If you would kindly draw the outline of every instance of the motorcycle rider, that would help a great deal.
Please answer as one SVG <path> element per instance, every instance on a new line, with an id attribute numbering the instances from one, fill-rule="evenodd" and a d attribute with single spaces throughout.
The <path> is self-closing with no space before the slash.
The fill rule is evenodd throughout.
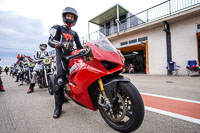
<path id="1" fill-rule="evenodd" d="M 17 62 L 17 69 L 18 69 L 16 81 L 14 82 L 18 82 L 19 79 L 20 81 L 20 82 L 19 86 L 23 85 L 23 63 L 24 55 L 20 54 L 18 54 L 17 57 L 18 61 Z"/>
<path id="2" fill-rule="evenodd" d="M 5 92 L 5 91 L 2 80 L 1 81 L 1 76 L 0 79 L 0 92 Z"/>
<path id="3" fill-rule="evenodd" d="M 68 73 L 68 65 L 69 61 L 63 58 L 62 57 L 70 55 L 70 52 L 73 51 L 75 45 L 72 43 L 75 41 L 77 50 L 78 49 L 83 49 L 82 44 L 81 46 L 80 40 L 78 35 L 75 31 L 71 30 L 71 27 L 75 25 L 78 19 L 78 15 L 77 11 L 73 8 L 69 7 L 65 7 L 62 13 L 63 25 L 55 25 L 49 30 L 50 35 L 48 43 L 51 47 L 56 49 L 57 69 L 57 74 L 56 81 L 54 89 L 55 93 L 55 108 L 53 116 L 53 118 L 58 118 L 61 114 L 62 109 L 62 105 L 64 101 L 64 89 L 63 89 L 65 81 L 66 81 L 66 76 Z"/>
<path id="4" fill-rule="evenodd" d="M 1 75 L 0 77 L 0 92 L 5 92 L 5 90 L 3 86 L 3 83 L 1 79 Z M 1 71 L 2 67 L 0 66 L 0 76 L 1 74 L 2 69 Z M 1 62 L 1 57 L 0 60 Z"/>
<path id="5" fill-rule="evenodd" d="M 19 68 L 19 63 L 18 65 L 20 58 L 20 54 L 18 54 L 17 57 L 18 61 L 14 64 L 17 64 L 15 65 L 16 75 L 16 81 L 14 82 L 18 82 L 19 78 L 18 70 Z"/>
<path id="6" fill-rule="evenodd" d="M 32 93 L 34 90 L 34 88 L 36 80 L 37 72 L 39 71 L 39 67 L 40 63 L 39 65 L 40 62 L 36 62 L 38 61 L 45 58 L 49 56 L 48 52 L 46 51 L 47 47 L 47 44 L 43 42 L 40 42 L 39 48 L 41 49 L 37 51 L 36 51 L 34 55 L 34 60 L 36 63 L 33 70 L 32 75 L 33 76 L 31 80 L 30 86 L 29 87 L 29 91 L 28 89 L 27 94 Z"/>

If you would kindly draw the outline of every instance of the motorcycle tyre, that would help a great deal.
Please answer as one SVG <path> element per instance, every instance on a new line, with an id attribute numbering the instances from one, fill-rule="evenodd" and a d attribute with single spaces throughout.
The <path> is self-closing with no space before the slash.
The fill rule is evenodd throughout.
<path id="1" fill-rule="evenodd" d="M 108 125 L 114 129 L 120 132 L 130 132 L 134 131 L 138 129 L 142 123 L 144 118 L 144 104 L 141 96 L 137 89 L 132 83 L 128 82 L 120 82 L 119 81 L 118 86 L 126 92 L 129 96 L 133 105 L 133 109 L 134 108 L 136 109 L 132 112 L 136 115 L 131 115 L 133 116 L 129 119 L 133 119 L 131 121 L 124 125 L 118 125 L 109 119 L 105 113 L 104 114 L 103 107 L 98 104 L 99 108 L 99 111 L 101 115 Z"/>
<path id="2" fill-rule="evenodd" d="M 49 75 L 48 82 L 49 82 L 48 85 L 48 91 L 50 95 L 53 95 L 54 93 L 54 79 L 53 75 Z M 52 91 L 49 90 L 52 89 Z"/>

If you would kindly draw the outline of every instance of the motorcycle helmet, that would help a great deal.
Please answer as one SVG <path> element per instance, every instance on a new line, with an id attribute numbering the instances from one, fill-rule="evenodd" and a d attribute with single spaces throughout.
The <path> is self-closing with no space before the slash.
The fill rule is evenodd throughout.
<path id="1" fill-rule="evenodd" d="M 39 45 L 40 50 L 44 51 L 45 50 L 47 49 L 47 44 L 44 42 L 40 42 L 40 47 Z"/>
<path id="2" fill-rule="evenodd" d="M 21 59 L 25 58 L 23 57 L 25 56 L 21 54 Z"/>
<path id="3" fill-rule="evenodd" d="M 17 59 L 20 59 L 21 55 L 20 57 L 20 54 L 17 54 Z"/>
<path id="4" fill-rule="evenodd" d="M 77 11 L 73 8 L 69 7 L 68 7 L 64 8 L 64 9 L 62 13 L 63 22 L 69 27 L 71 27 L 75 25 L 78 19 L 78 15 Z M 70 14 L 74 15 L 74 20 L 68 19 L 66 18 L 66 14 Z"/>
<path id="5" fill-rule="evenodd" d="M 22 60 L 24 57 L 25 56 L 21 54 L 17 54 L 17 59 L 18 59 Z"/>

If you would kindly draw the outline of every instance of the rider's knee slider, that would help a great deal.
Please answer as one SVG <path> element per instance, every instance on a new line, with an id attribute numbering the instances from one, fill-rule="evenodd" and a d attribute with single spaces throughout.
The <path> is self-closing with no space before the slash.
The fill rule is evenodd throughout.
<path id="1" fill-rule="evenodd" d="M 57 82 L 57 85 L 61 87 L 62 86 L 64 85 L 64 80 L 60 78 L 59 78 Z"/>

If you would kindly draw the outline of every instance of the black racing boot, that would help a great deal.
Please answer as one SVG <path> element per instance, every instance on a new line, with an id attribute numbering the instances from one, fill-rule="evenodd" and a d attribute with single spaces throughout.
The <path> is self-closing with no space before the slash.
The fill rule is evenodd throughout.
<path id="1" fill-rule="evenodd" d="M 55 119 L 60 117 L 62 109 L 62 106 L 57 106 L 59 107 L 56 107 L 54 111 L 53 118 L 55 118 Z"/>
<path id="2" fill-rule="evenodd" d="M 53 88 L 49 87 L 48 86 L 48 91 L 50 95 L 53 95 Z"/>
<path id="3" fill-rule="evenodd" d="M 55 101 L 55 108 L 53 116 L 53 118 L 59 118 L 61 114 L 62 110 L 63 100 L 63 93 L 59 94 L 54 93 L 56 94 L 54 95 Z"/>
<path id="4" fill-rule="evenodd" d="M 17 83 L 19 79 L 19 75 L 18 77 L 17 75 L 15 83 L 16 81 Z"/>
<path id="5" fill-rule="evenodd" d="M 30 86 L 28 92 L 27 90 L 27 94 L 34 92 L 34 89 L 35 83 L 30 83 Z"/>

